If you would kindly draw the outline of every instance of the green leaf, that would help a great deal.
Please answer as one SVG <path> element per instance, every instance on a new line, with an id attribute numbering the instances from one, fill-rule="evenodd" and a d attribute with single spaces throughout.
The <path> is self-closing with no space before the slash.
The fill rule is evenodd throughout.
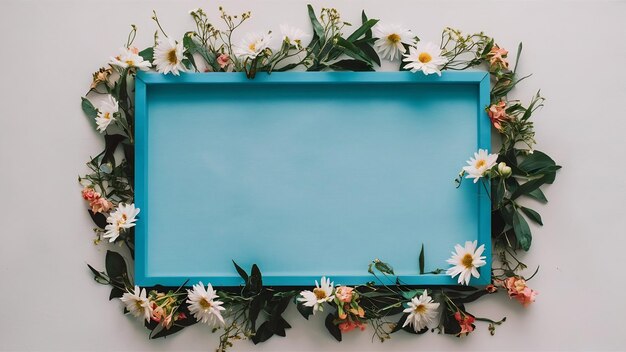
<path id="1" fill-rule="evenodd" d="M 519 61 L 519 59 L 521 55 L 523 47 L 522 42 L 520 42 L 518 46 L 518 50 L 517 51 L 515 64 L 514 68 L 513 73 L 516 73 L 517 68 Z"/>
<path id="2" fill-rule="evenodd" d="M 423 293 L 423 290 L 419 289 L 415 289 L 407 291 L 402 291 L 401 293 L 404 299 L 410 300 L 416 296 Z"/>
<path id="3" fill-rule="evenodd" d="M 548 201 L 541 189 L 538 188 L 533 191 L 527 193 L 526 195 L 539 201 L 545 203 L 549 202 Z"/>
<path id="4" fill-rule="evenodd" d="M 318 20 L 314 10 L 312 6 L 308 3 L 307 7 L 310 20 L 315 34 L 319 39 L 320 43 L 325 41 L 325 35 L 324 30 L 322 26 Z"/>
<path id="5" fill-rule="evenodd" d="M 119 282 L 124 282 L 124 280 L 127 276 L 127 269 L 126 264 L 123 258 L 119 253 L 108 250 L 106 254 L 105 263 L 106 272 L 110 279 Z"/>
<path id="6" fill-rule="evenodd" d="M 355 59 L 366 62 L 371 64 L 371 60 L 363 53 L 361 49 L 360 49 L 352 43 L 341 37 L 337 37 L 337 46 L 344 49 L 342 53 Z"/>
<path id="7" fill-rule="evenodd" d="M 251 327 L 253 332 L 255 331 L 256 324 L 256 320 L 258 319 L 259 314 L 261 310 L 265 304 L 266 299 L 265 295 L 262 294 L 257 296 L 250 302 L 249 309 L 249 319 L 251 323 Z"/>
<path id="8" fill-rule="evenodd" d="M 424 245 L 422 242 L 421 250 L 419 256 L 419 274 L 422 275 L 423 275 L 425 271 L 424 254 Z"/>
<path id="9" fill-rule="evenodd" d="M 238 273 L 243 280 L 247 283 L 247 282 L 249 278 L 247 273 L 233 260 L 234 261 L 232 261 Z"/>
<path id="10" fill-rule="evenodd" d="M 362 24 L 365 24 L 368 20 L 368 19 L 366 15 L 364 10 L 362 10 L 362 16 L 361 14 Z M 368 39 L 372 38 L 372 32 L 371 28 L 367 30 L 365 34 L 365 38 Z"/>
<path id="11" fill-rule="evenodd" d="M 119 134 L 108 134 L 104 136 L 105 140 L 105 152 L 100 164 L 110 163 L 114 166 L 116 165 L 115 161 L 114 154 L 119 144 L 127 138 L 126 136 Z"/>
<path id="12" fill-rule="evenodd" d="M 554 160 L 544 153 L 536 150 L 533 153 L 526 156 L 522 162 L 517 166 L 522 170 L 529 174 L 535 173 L 543 169 L 556 166 L 556 164 Z"/>
<path id="13" fill-rule="evenodd" d="M 360 72 L 361 71 L 374 71 L 371 65 L 359 60 L 341 60 L 330 65 L 330 68 L 337 70 L 344 70 Z"/>
<path id="14" fill-rule="evenodd" d="M 89 100 L 82 96 L 81 101 L 82 99 L 81 106 L 83 111 L 88 118 L 90 123 L 95 130 L 97 127 L 96 119 L 98 112 L 97 110 Z"/>
<path id="15" fill-rule="evenodd" d="M 267 341 L 268 339 L 272 337 L 274 333 L 271 331 L 268 320 L 262 324 L 261 325 L 251 339 L 252 341 L 255 345 L 259 343 Z"/>
<path id="16" fill-rule="evenodd" d="M 304 318 L 308 320 L 309 318 L 313 313 L 313 307 L 309 307 L 305 306 L 301 302 L 297 302 L 296 306 L 298 311 Z"/>
<path id="17" fill-rule="evenodd" d="M 379 22 L 379 20 L 377 19 L 370 19 L 363 23 L 362 26 L 355 30 L 347 39 L 347 41 L 352 42 L 353 42 L 358 39 L 362 36 L 369 32 L 371 33 L 371 29 L 375 24 Z M 364 16 L 364 11 L 363 14 Z"/>
<path id="18" fill-rule="evenodd" d="M 524 218 L 520 213 L 521 212 L 516 211 L 513 215 L 513 227 L 517 240 L 523 250 L 528 251 L 531 245 L 532 237 L 530 229 L 528 224 Z"/>
<path id="19" fill-rule="evenodd" d="M 115 298 L 119 298 L 122 297 L 125 292 L 121 289 L 117 287 L 113 287 L 111 291 L 109 296 L 109 300 L 111 300 Z"/>
<path id="20" fill-rule="evenodd" d="M 540 214 L 535 211 L 535 210 L 525 207 L 522 206 L 521 209 L 524 214 L 530 219 L 536 223 L 543 226 L 542 220 Z"/>
<path id="21" fill-rule="evenodd" d="M 548 182 L 548 177 L 549 176 L 545 175 L 538 178 L 528 181 L 525 183 L 520 185 L 511 195 L 510 199 L 513 200 L 517 199 L 519 196 L 524 195 L 536 190 L 543 185 Z"/>
<path id="22" fill-rule="evenodd" d="M 184 329 L 186 327 L 185 326 L 174 324 L 168 329 L 163 328 L 158 332 L 149 338 L 152 338 L 150 339 L 164 338 L 168 336 L 178 332 Z"/>
<path id="23" fill-rule="evenodd" d="M 358 48 L 362 50 L 365 55 L 366 55 L 374 62 L 379 66 L 381 65 L 381 62 L 379 57 L 375 50 L 374 50 L 370 44 L 363 42 L 361 43 L 354 43 Z"/>
<path id="24" fill-rule="evenodd" d="M 87 264 L 90 270 L 94 275 L 94 280 L 100 284 L 107 285 L 109 284 L 109 282 L 107 278 L 103 275 L 105 273 L 97 271 L 95 268 L 94 269 L 91 265 Z"/>
<path id="25" fill-rule="evenodd" d="M 100 213 L 95 213 L 88 209 L 88 211 L 93 221 L 99 228 L 104 229 L 106 229 L 105 228 L 107 224 L 107 218 L 104 214 Z"/>
<path id="26" fill-rule="evenodd" d="M 251 271 L 251 274 L 249 278 L 249 287 L 251 291 L 257 293 L 261 291 L 262 287 L 262 275 L 260 271 L 260 270 L 256 264 L 253 264 Z"/>
<path id="27" fill-rule="evenodd" d="M 154 60 L 154 51 L 153 47 L 149 47 L 139 52 L 139 55 L 145 60 L 151 62 Z"/>
<path id="28" fill-rule="evenodd" d="M 325 320 L 325 325 L 327 329 L 334 338 L 338 341 L 342 341 L 342 336 L 341 332 L 339 328 L 334 322 L 334 315 L 332 314 L 328 314 Z"/>
<path id="29" fill-rule="evenodd" d="M 379 271 L 384 274 L 391 275 L 395 275 L 393 268 L 388 264 L 379 260 L 375 260 L 374 263 L 374 267 Z"/>

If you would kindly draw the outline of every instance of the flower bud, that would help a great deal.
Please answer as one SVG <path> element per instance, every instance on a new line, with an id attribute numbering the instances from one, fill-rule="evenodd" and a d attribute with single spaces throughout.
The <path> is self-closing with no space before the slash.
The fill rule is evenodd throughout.
<path id="1" fill-rule="evenodd" d="M 503 178 L 507 178 L 511 176 L 512 172 L 512 169 L 508 166 L 507 166 L 505 162 L 500 162 L 498 165 L 498 172 Z"/>

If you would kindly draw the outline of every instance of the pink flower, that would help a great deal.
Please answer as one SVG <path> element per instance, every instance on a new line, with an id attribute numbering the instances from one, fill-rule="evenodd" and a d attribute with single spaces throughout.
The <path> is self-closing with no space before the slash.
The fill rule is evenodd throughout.
<path id="1" fill-rule="evenodd" d="M 90 204 L 92 212 L 97 213 L 101 213 L 108 212 L 113 206 L 112 202 L 111 202 L 105 198 L 101 197 L 91 201 Z"/>
<path id="2" fill-rule="evenodd" d="M 502 122 L 510 120 L 510 118 L 506 112 L 506 104 L 504 101 L 500 101 L 499 103 L 493 104 L 488 108 L 487 112 L 490 119 L 495 128 L 500 131 L 502 130 Z"/>
<path id="3" fill-rule="evenodd" d="M 461 330 L 457 335 L 457 336 L 461 336 L 463 334 L 467 335 L 474 330 L 475 326 L 472 324 L 475 322 L 475 318 L 472 315 L 465 313 L 462 316 L 460 311 L 457 311 L 454 315 L 455 318 L 459 324 L 461 328 Z"/>
<path id="4" fill-rule="evenodd" d="M 496 292 L 497 291 L 497 287 L 495 285 L 491 284 L 490 284 L 488 285 L 487 285 L 485 289 L 486 289 L 487 292 L 492 293 Z"/>
<path id="5" fill-rule="evenodd" d="M 361 331 L 364 331 L 366 327 L 364 323 L 353 321 L 345 321 L 347 322 L 340 323 L 338 326 L 341 331 L 345 333 L 353 330 L 358 327 Z"/>
<path id="6" fill-rule="evenodd" d="M 353 288 L 345 286 L 341 286 L 336 289 L 335 294 L 338 299 L 342 302 L 348 303 L 352 301 L 353 295 Z"/>
<path id="7" fill-rule="evenodd" d="M 139 52 L 138 48 L 137 48 L 133 46 L 134 47 L 130 47 L 129 50 L 131 53 L 135 54 L 139 54 Z"/>
<path id="8" fill-rule="evenodd" d="M 508 291 L 509 297 L 517 300 L 525 307 L 534 302 L 538 292 L 531 289 L 527 286 L 525 280 L 517 277 L 510 277 L 503 281 L 503 285 Z"/>
<path id="9" fill-rule="evenodd" d="M 508 51 L 504 49 L 499 47 L 498 45 L 494 45 L 494 46 L 491 50 L 487 55 L 490 61 L 490 66 L 493 68 L 501 67 L 508 70 L 508 62 L 506 58 L 508 54 Z"/>
<path id="10" fill-rule="evenodd" d="M 226 54 L 221 54 L 217 59 L 217 61 L 220 67 L 223 69 L 229 64 L 230 59 L 228 55 Z"/>
<path id="11" fill-rule="evenodd" d="M 97 192 L 96 192 L 94 188 L 89 187 L 85 187 L 81 192 L 83 198 L 88 201 L 92 201 L 96 199 L 100 198 L 101 195 Z"/>

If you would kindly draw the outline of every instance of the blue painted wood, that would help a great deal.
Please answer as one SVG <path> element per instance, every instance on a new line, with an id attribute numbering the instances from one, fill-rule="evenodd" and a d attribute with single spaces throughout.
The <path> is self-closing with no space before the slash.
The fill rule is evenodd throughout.
<path id="1" fill-rule="evenodd" d="M 426 246 L 426 271 L 448 268 L 446 261 L 455 244 L 473 240 L 486 245 L 487 260 L 491 264 L 490 227 L 490 201 L 483 188 L 467 181 L 457 190 L 452 179 L 477 148 L 490 149 L 490 124 L 484 109 L 489 103 L 489 75 L 484 72 L 443 72 L 442 77 L 404 72 L 296 72 L 261 74 L 249 81 L 242 73 L 185 74 L 174 76 L 139 72 L 136 81 L 136 203 L 141 209 L 136 231 L 136 284 L 147 286 L 158 284 L 176 286 L 188 279 L 225 287 L 242 284 L 230 260 L 248 269 L 254 262 L 262 268 L 265 285 L 310 285 L 323 274 L 338 284 L 361 284 L 373 279 L 367 275 L 367 264 L 377 258 L 391 264 L 406 284 L 451 285 L 457 281 L 445 275 L 419 275 L 417 262 L 422 242 Z M 490 265 L 480 268 L 481 278 L 470 283 L 481 286 L 490 282 Z"/>

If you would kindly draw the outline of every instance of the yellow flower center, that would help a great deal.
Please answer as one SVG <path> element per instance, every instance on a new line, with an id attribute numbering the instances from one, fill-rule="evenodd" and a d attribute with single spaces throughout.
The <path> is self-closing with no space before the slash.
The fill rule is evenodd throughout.
<path id="1" fill-rule="evenodd" d="M 468 253 L 462 258 L 461 262 L 465 267 L 469 269 L 473 267 L 473 257 L 472 255 Z"/>
<path id="2" fill-rule="evenodd" d="M 324 290 L 320 288 L 315 288 L 313 291 L 313 292 L 318 300 L 324 299 L 326 298 L 326 294 Z"/>
<path id="3" fill-rule="evenodd" d="M 392 34 L 391 34 L 387 37 L 388 41 L 389 41 L 394 44 L 400 42 L 401 39 L 399 35 L 394 33 Z"/>
<path id="4" fill-rule="evenodd" d="M 419 54 L 418 59 L 421 63 L 427 63 L 431 61 L 432 60 L 432 56 L 428 53 L 427 52 L 423 52 Z"/>
<path id="5" fill-rule="evenodd" d="M 169 51 L 167 55 L 167 58 L 170 64 L 174 64 L 173 65 L 178 63 L 178 59 L 176 53 L 176 49 L 173 49 Z"/>
<path id="6" fill-rule="evenodd" d="M 251 43 L 248 47 L 251 52 L 252 50 L 252 52 L 256 51 L 256 43 Z"/>
<path id="7" fill-rule="evenodd" d="M 427 310 L 425 305 L 423 304 L 419 304 L 414 308 L 414 312 L 418 314 L 424 314 L 426 311 Z"/>
<path id="8" fill-rule="evenodd" d="M 475 166 L 478 169 L 485 166 L 486 165 L 486 161 L 481 159 L 482 160 L 477 160 Z"/>
<path id="9" fill-rule="evenodd" d="M 202 298 L 199 302 L 199 304 L 205 311 L 211 308 L 212 306 L 210 302 L 204 298 Z"/>
<path id="10" fill-rule="evenodd" d="M 138 300 L 135 301 L 135 306 L 137 310 L 143 310 L 142 301 Z"/>
<path id="11" fill-rule="evenodd" d="M 107 113 L 104 113 L 103 117 L 106 119 L 110 119 L 111 118 L 111 114 L 109 112 L 105 112 Z"/>
<path id="12" fill-rule="evenodd" d="M 134 63 L 134 61 L 132 60 L 126 60 L 126 64 L 132 67 L 135 66 Z"/>

